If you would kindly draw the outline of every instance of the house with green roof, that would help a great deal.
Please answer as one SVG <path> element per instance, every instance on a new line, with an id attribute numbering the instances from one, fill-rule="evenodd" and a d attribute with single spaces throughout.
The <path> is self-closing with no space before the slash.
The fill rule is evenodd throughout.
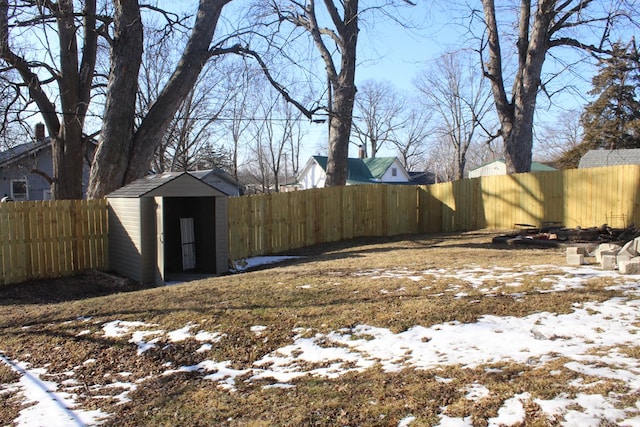
<path id="1" fill-rule="evenodd" d="M 374 158 L 348 158 L 348 170 L 347 185 L 372 184 L 411 184 L 411 177 L 396 157 L 378 157 Z M 327 156 L 312 156 L 302 170 L 298 177 L 299 189 L 321 188 L 324 187 L 326 178 Z"/>

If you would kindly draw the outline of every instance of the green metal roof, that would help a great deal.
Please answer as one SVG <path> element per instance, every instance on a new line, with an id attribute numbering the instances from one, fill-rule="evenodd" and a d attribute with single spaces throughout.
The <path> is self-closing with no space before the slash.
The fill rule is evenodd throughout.
<path id="1" fill-rule="evenodd" d="M 394 157 L 378 157 L 374 158 L 370 158 L 362 159 L 368 168 L 372 176 L 380 180 L 384 174 L 389 168 L 393 163 L 395 159 Z"/>
<path id="2" fill-rule="evenodd" d="M 348 158 L 348 178 L 347 180 L 349 184 L 366 183 L 371 183 L 381 179 L 383 175 L 391 165 L 395 159 L 394 157 L 381 157 L 377 158 L 368 158 L 364 159 L 356 158 Z M 313 156 L 314 159 L 322 169 L 326 172 L 327 164 L 327 156 Z"/>

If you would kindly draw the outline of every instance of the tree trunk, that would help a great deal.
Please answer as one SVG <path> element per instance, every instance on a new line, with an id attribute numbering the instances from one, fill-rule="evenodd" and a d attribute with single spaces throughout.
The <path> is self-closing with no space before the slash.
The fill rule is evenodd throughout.
<path id="1" fill-rule="evenodd" d="M 32 22 L 36 23 L 54 18 L 57 25 L 58 37 L 57 43 L 60 69 L 49 68 L 54 75 L 59 89 L 58 98 L 61 109 L 62 121 L 58 118 L 55 104 L 50 100 L 48 91 L 45 87 L 48 83 L 32 70 L 40 69 L 41 64 L 30 61 L 12 51 L 10 45 L 8 2 L 3 0 L 0 3 L 0 54 L 7 64 L 18 72 L 24 84 L 28 88 L 30 98 L 34 101 L 42 115 L 52 142 L 53 177 L 48 177 L 52 185 L 52 194 L 54 199 L 79 199 L 83 197 L 83 184 L 82 180 L 83 168 L 84 138 L 83 131 L 86 114 L 89 105 L 97 53 L 96 0 L 83 1 L 83 25 L 78 29 L 73 0 L 61 0 L 54 4 L 49 2 L 39 3 Z M 78 45 L 78 38 L 82 40 L 82 49 Z"/>
<path id="2" fill-rule="evenodd" d="M 328 156 L 325 186 L 338 186 L 345 185 L 348 178 L 348 155 L 349 141 L 352 122 L 352 114 L 356 90 L 354 84 L 350 87 L 341 87 L 333 96 L 333 102 L 332 113 L 329 131 L 329 139 Z"/>
<path id="3" fill-rule="evenodd" d="M 356 90 L 355 81 L 357 39 L 358 35 L 358 0 L 344 0 L 344 16 L 341 23 L 337 25 L 342 44 L 341 48 L 341 64 L 340 71 L 337 76 L 329 70 L 329 64 L 327 64 L 328 73 L 333 91 L 333 97 L 330 114 L 329 139 L 328 156 L 325 186 L 345 186 L 348 176 L 348 152 Z M 332 3 L 327 0 L 324 3 Z"/>
<path id="4" fill-rule="evenodd" d="M 114 21 L 115 25 L 111 56 L 111 71 L 107 91 L 107 95 L 100 144 L 95 154 L 91 170 L 88 194 L 88 198 L 100 198 L 121 186 L 129 156 L 134 133 L 135 108 L 138 85 L 138 76 L 143 50 L 143 28 L 137 0 L 116 0 Z"/>

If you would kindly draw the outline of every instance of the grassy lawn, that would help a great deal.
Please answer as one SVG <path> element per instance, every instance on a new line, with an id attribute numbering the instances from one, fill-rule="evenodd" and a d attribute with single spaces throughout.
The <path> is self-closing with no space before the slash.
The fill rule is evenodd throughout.
<path id="1" fill-rule="evenodd" d="M 457 235 L 424 235 L 390 239 L 359 240 L 299 251 L 300 258 L 253 271 L 149 290 L 122 287 L 114 294 L 98 275 L 19 287 L 0 288 L 0 352 L 8 360 L 37 371 L 41 380 L 54 383 L 59 393 L 68 393 L 78 411 L 100 411 L 103 425 L 257 426 L 300 425 L 398 426 L 579 425 L 640 425 L 638 401 L 640 386 L 640 348 L 634 336 L 640 328 L 640 277 L 601 272 L 588 266 L 567 268 L 563 250 L 491 246 L 491 234 L 476 233 Z M 0 367 L 0 425 L 11 425 L 30 405 L 18 383 L 20 377 L 5 362 Z"/>

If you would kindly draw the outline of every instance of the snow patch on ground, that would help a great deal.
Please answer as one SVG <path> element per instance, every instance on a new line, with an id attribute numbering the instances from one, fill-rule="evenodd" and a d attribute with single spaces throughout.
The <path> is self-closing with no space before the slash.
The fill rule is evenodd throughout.
<path id="1" fill-rule="evenodd" d="M 201 372 L 204 378 L 231 392 L 237 392 L 236 381 L 252 382 L 265 379 L 276 382 L 263 388 L 294 388 L 296 378 L 308 375 L 334 379 L 350 372 L 360 372 L 379 364 L 387 373 L 410 369 L 429 369 L 444 365 L 472 367 L 504 361 L 511 361 L 536 366 L 561 357 L 569 359 L 564 367 L 581 375 L 619 380 L 633 390 L 640 390 L 640 361 L 615 350 L 620 346 L 636 343 L 640 328 L 640 300 L 624 297 L 597 303 L 575 304 L 573 312 L 564 314 L 541 312 L 522 317 L 484 315 L 474 323 L 451 322 L 427 327 L 418 325 L 399 333 L 365 324 L 317 335 L 307 328 L 296 328 L 291 343 L 272 352 L 245 369 L 236 369 L 234 361 L 206 360 L 192 366 L 167 367 L 164 376 L 182 372 Z M 420 271 L 398 270 L 364 270 L 355 274 L 373 278 L 393 278 L 418 282 L 432 275 L 455 278 L 489 295 L 499 286 L 521 286 L 526 276 L 546 270 L 552 272 L 543 280 L 551 287 L 544 292 L 556 292 L 583 287 L 585 281 L 600 277 L 616 277 L 620 282 L 615 287 L 634 297 L 640 294 L 640 276 L 624 276 L 588 267 L 537 266 L 526 269 L 517 266 L 513 269 L 500 268 L 486 269 L 474 267 L 459 270 L 435 269 Z M 514 425 L 524 421 L 526 404 L 532 401 L 551 419 L 558 417 L 568 426 L 596 426 L 602 423 L 615 423 L 626 426 L 640 426 L 640 405 L 621 409 L 615 395 L 588 394 L 589 386 L 577 381 L 572 385 L 585 391 L 571 398 L 563 394 L 548 400 L 533 399 L 529 393 L 520 393 L 505 400 L 496 417 L 487 420 L 489 426 Z M 24 403 L 29 404 L 15 421 L 16 425 L 76 426 L 98 424 L 109 415 L 99 411 L 85 411 L 75 405 L 76 396 L 70 391 L 77 385 L 72 372 L 68 373 L 69 379 L 60 384 L 41 380 L 46 370 L 33 368 L 5 359 L 0 352 L 0 358 L 21 374 L 19 383 L 0 386 L 0 391 L 17 388 L 23 396 Z M 151 350 L 162 340 L 178 344 L 188 339 L 194 339 L 201 343 L 197 353 L 207 353 L 225 336 L 224 331 L 205 331 L 192 322 L 178 329 L 166 331 L 153 324 L 137 321 L 116 320 L 103 324 L 100 333 L 103 337 L 126 339 L 136 346 L 138 355 Z M 115 398 L 126 403 L 137 384 L 117 381 L 106 385 L 95 385 L 95 390 L 118 388 L 123 391 Z M 490 396 L 492 391 L 482 384 L 473 383 L 464 388 L 466 400 L 477 401 Z M 459 418 L 447 416 L 447 408 L 443 406 L 439 427 L 471 426 L 471 417 Z M 267 326 L 255 325 L 248 328 L 258 337 L 266 332 Z M 408 413 L 397 426 L 409 426 L 417 419 Z M 459 286 L 452 286 L 450 291 L 464 296 Z M 379 292 L 398 293 L 406 291 L 400 287 L 393 291 L 383 290 Z M 130 373 L 120 372 L 111 374 L 126 378 Z M 100 363 L 89 358 L 84 364 Z M 443 383 L 452 380 L 440 377 Z M 87 329 L 82 336 L 92 333 Z"/>

